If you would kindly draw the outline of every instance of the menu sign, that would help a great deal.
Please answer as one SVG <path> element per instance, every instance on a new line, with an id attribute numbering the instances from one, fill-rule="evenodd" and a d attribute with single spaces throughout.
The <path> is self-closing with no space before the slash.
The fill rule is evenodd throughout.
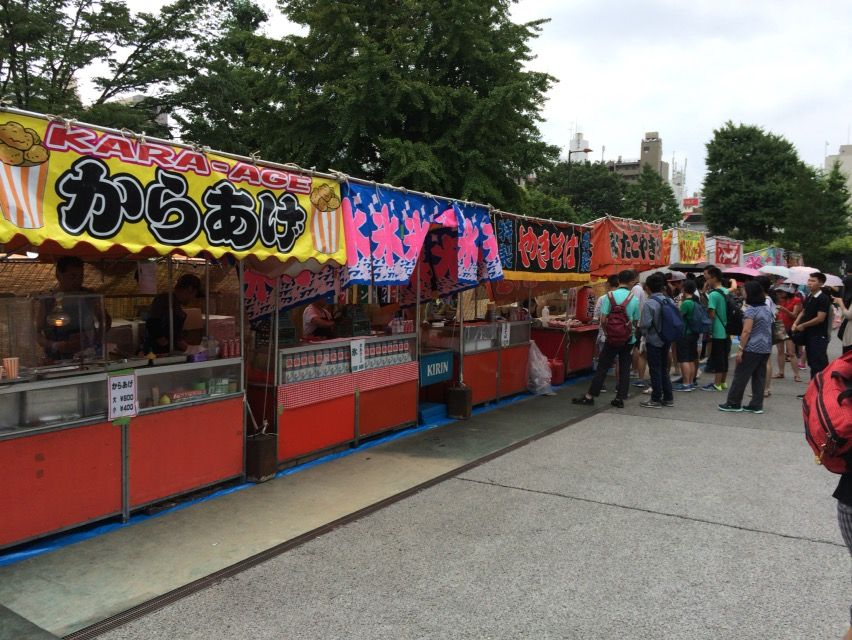
<path id="1" fill-rule="evenodd" d="M 108 386 L 109 408 L 108 416 L 110 421 L 126 418 L 136 417 L 137 413 L 137 382 L 135 372 L 123 372 L 116 374 L 110 375 L 107 380 Z"/>

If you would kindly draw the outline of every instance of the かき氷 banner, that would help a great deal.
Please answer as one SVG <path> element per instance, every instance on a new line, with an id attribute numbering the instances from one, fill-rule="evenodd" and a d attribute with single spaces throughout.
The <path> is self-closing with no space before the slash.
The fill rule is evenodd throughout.
<path id="1" fill-rule="evenodd" d="M 49 241 L 68 249 L 84 242 L 102 253 L 119 248 L 132 254 L 154 252 L 163 256 L 176 250 L 191 256 L 204 252 L 217 258 L 223 255 L 289 260 L 345 263 L 346 252 L 338 181 L 286 171 L 263 163 L 245 162 L 204 150 L 148 141 L 141 137 L 106 132 L 92 126 L 22 114 L 14 111 L 0 111 L 0 242 L 9 243 L 16 237 L 35 247 Z"/>

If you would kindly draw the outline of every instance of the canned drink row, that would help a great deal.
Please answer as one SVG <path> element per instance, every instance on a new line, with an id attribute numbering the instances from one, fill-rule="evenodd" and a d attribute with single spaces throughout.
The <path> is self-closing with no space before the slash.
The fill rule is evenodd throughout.
<path id="1" fill-rule="evenodd" d="M 365 346 L 365 364 L 367 369 L 380 367 L 409 362 L 411 361 L 411 346 L 409 340 L 390 340 L 386 341 L 369 343 Z"/>
<path id="2" fill-rule="evenodd" d="M 314 350 L 298 354 L 286 354 L 284 365 L 284 382 L 290 383 L 349 373 L 350 369 L 350 354 L 348 348 L 337 347 L 328 349 Z"/>

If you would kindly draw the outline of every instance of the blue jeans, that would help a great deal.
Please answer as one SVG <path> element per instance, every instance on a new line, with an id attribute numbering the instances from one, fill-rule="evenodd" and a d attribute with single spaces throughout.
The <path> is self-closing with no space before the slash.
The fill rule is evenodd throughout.
<path id="1" fill-rule="evenodd" d="M 652 389 L 651 400 L 658 402 L 669 402 L 673 401 L 673 391 L 669 373 L 670 361 L 669 357 L 671 344 L 665 344 L 661 347 L 657 347 L 650 344 L 646 343 L 646 352 Z"/>

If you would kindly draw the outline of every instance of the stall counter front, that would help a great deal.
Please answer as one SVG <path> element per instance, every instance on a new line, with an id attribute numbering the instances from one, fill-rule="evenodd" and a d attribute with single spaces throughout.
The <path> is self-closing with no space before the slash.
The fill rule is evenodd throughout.
<path id="1" fill-rule="evenodd" d="M 477 405 L 526 391 L 530 335 L 530 325 L 529 321 L 501 322 L 488 323 L 465 323 L 463 327 L 456 326 L 430 327 L 424 330 L 423 339 L 424 347 L 431 349 L 448 349 L 454 351 L 454 380 L 458 380 L 460 365 L 464 383 L 472 389 L 472 405 Z M 440 403 L 448 385 L 436 385 L 429 389 L 426 398 Z"/>
<path id="2" fill-rule="evenodd" d="M 257 382 L 249 386 L 249 402 L 254 415 L 265 417 L 278 433 L 278 463 L 285 463 L 386 431 L 417 424 L 418 366 L 414 354 L 415 334 L 396 334 L 334 339 L 279 350 L 276 364 L 277 384 Z"/>
<path id="3" fill-rule="evenodd" d="M 570 326 L 567 330 L 563 328 L 537 327 L 532 330 L 532 338 L 545 356 L 552 360 L 560 360 L 564 362 L 566 375 L 591 369 L 594 363 L 595 349 L 599 327 L 596 323 Z"/>
<path id="4" fill-rule="evenodd" d="M 243 399 L 239 384 L 240 358 L 134 368 L 132 363 L 112 364 L 111 368 L 135 371 L 140 412 L 124 426 L 107 421 L 108 384 L 112 371 L 69 367 L 55 373 L 22 371 L 17 379 L 5 379 L 0 386 L 0 485 L 0 510 L 5 524 L 0 529 L 0 548 L 106 518 L 127 514 L 135 508 L 243 475 Z M 125 482 L 129 501 L 124 504 Z"/>

